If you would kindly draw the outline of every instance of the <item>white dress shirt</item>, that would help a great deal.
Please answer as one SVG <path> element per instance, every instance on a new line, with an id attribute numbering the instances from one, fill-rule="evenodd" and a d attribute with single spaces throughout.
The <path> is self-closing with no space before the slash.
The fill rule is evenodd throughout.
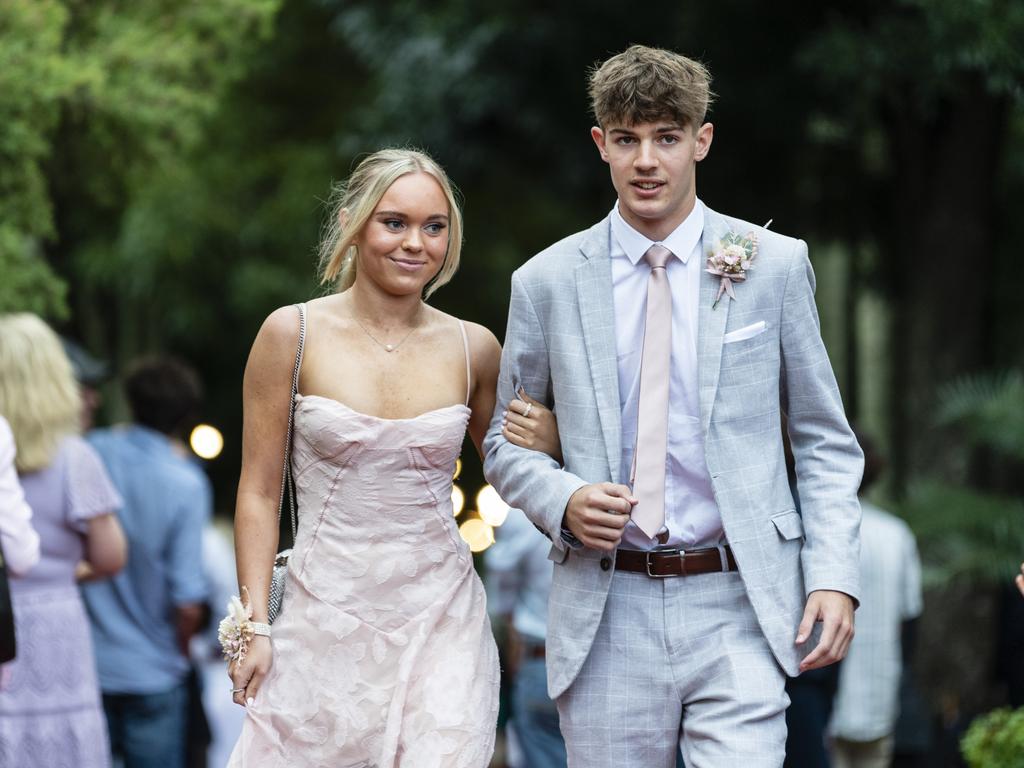
<path id="1" fill-rule="evenodd" d="M 7 421 L 0 415 L 0 543 L 6 563 L 13 576 L 23 575 L 38 561 L 40 554 L 40 544 L 38 535 L 31 524 L 31 510 L 24 497 L 15 468 L 15 441 Z"/>
<path id="2" fill-rule="evenodd" d="M 714 498 L 706 462 L 699 408 L 697 364 L 698 307 L 702 269 L 701 246 L 705 208 L 699 199 L 690 214 L 661 244 L 674 254 L 666 269 L 672 295 L 672 344 L 666 466 L 665 512 L 668 535 L 667 545 L 686 549 L 717 545 L 724 538 L 720 513 Z M 611 214 L 611 260 L 622 431 L 621 479 L 628 484 L 635 447 L 648 280 L 651 270 L 642 256 L 654 243 L 623 220 L 617 203 Z M 625 529 L 622 544 L 629 549 L 651 549 L 659 545 L 630 521 Z"/>

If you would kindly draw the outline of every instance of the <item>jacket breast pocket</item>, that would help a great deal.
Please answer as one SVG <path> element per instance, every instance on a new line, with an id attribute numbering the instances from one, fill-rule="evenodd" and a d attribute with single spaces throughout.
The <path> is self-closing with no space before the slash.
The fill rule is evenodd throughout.
<path id="1" fill-rule="evenodd" d="M 787 540 L 794 540 L 804 538 L 804 531 L 801 515 L 795 510 L 789 510 L 773 516 L 771 520 L 782 539 Z"/>
<path id="2" fill-rule="evenodd" d="M 766 321 L 762 320 L 727 333 L 723 337 L 723 344 L 731 344 L 747 340 L 755 337 L 761 334 L 767 329 L 767 325 Z"/>

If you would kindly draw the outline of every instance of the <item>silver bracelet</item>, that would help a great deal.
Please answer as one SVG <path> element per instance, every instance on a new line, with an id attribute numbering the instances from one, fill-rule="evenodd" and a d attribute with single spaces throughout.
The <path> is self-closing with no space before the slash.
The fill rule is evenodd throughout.
<path id="1" fill-rule="evenodd" d="M 251 622 L 254 634 L 257 635 L 269 637 L 271 636 L 271 627 L 269 624 L 256 622 Z"/>

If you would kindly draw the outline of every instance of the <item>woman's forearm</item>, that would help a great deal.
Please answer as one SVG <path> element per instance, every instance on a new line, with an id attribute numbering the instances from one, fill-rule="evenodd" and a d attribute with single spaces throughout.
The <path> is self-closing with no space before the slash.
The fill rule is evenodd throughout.
<path id="1" fill-rule="evenodd" d="M 239 490 L 234 524 L 237 571 L 240 594 L 242 586 L 247 589 L 253 608 L 252 620 L 266 623 L 271 575 L 278 544 L 277 502 L 260 494 Z"/>

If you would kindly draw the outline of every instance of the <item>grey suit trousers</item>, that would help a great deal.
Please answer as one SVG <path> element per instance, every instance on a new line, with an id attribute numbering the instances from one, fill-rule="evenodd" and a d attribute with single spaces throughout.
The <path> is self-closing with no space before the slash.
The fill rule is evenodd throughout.
<path id="1" fill-rule="evenodd" d="M 739 574 L 735 572 L 655 579 L 642 574 L 615 572 L 593 646 L 579 675 L 557 701 L 571 768 L 675 768 L 677 750 L 681 749 L 687 768 L 781 768 L 785 755 L 787 698 L 784 673 L 772 653 L 758 623 Z"/>

